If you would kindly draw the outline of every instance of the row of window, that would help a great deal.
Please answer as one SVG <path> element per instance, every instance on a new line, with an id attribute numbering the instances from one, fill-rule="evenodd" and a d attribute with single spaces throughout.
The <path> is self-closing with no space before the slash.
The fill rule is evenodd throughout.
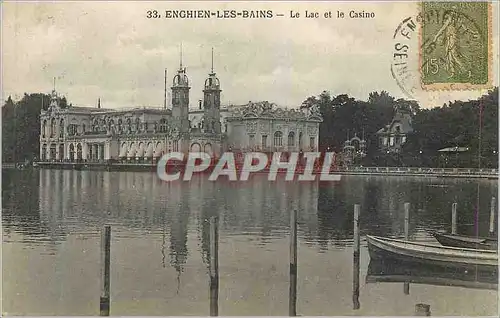
<path id="1" fill-rule="evenodd" d="M 386 137 L 384 137 L 380 138 L 380 145 L 383 146 L 390 146 L 401 145 L 405 143 L 406 141 L 406 136 L 398 136 L 394 137 L 392 136 L 388 138 Z"/>
<path id="2" fill-rule="evenodd" d="M 59 138 L 62 138 L 64 135 L 64 121 L 62 118 L 59 122 L 59 128 L 57 125 L 57 120 L 53 118 L 50 123 L 50 128 L 49 130 L 47 124 L 47 120 L 44 120 L 41 130 L 42 130 L 42 137 L 45 138 L 47 137 L 52 138 L 56 137 L 58 131 L 59 133 Z"/>
<path id="3" fill-rule="evenodd" d="M 281 147 L 284 145 L 283 142 L 283 133 L 279 131 L 278 131 L 274 133 L 273 146 L 277 147 Z M 294 147 L 295 145 L 295 134 L 291 131 L 288 136 L 288 138 L 287 143 L 288 147 Z M 268 144 L 267 140 L 268 136 L 266 135 L 261 135 L 261 146 L 265 147 L 269 145 Z M 255 134 L 249 134 L 249 145 L 252 147 L 256 145 L 255 142 Z M 302 143 L 302 133 L 299 133 L 299 137 L 298 144 L 299 148 L 303 146 Z M 310 137 L 310 147 L 315 147 L 315 137 Z"/>
<path id="4" fill-rule="evenodd" d="M 119 124 L 115 127 L 111 122 L 106 126 L 93 126 L 91 132 L 97 133 L 99 132 L 114 131 L 118 133 L 130 133 L 135 131 L 139 131 L 142 125 L 143 131 L 148 131 L 148 123 L 146 122 L 141 125 L 131 126 L 122 126 Z M 53 120 L 49 131 L 45 121 L 42 127 L 42 138 L 46 138 L 48 136 L 51 138 L 55 137 L 57 132 L 57 128 Z M 78 124 L 68 124 L 67 131 L 69 136 L 74 136 L 78 134 Z M 155 124 L 155 128 L 157 128 L 159 132 L 168 132 L 168 126 L 165 121 L 165 123 Z M 59 136 L 61 139 L 64 135 L 64 124 L 62 119 L 59 128 Z M 86 130 L 86 125 L 82 123 L 82 133 L 90 132 Z"/>

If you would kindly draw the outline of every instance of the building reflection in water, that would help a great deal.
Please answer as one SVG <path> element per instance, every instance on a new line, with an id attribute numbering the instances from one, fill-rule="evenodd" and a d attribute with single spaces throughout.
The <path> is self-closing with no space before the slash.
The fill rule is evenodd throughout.
<path id="1" fill-rule="evenodd" d="M 169 190 L 169 199 L 177 204 L 177 208 L 173 208 L 169 218 L 170 228 L 170 264 L 177 270 L 177 292 L 179 292 L 180 282 L 180 276 L 183 271 L 183 267 L 187 261 L 188 255 L 187 243 L 188 237 L 188 227 L 190 212 L 189 193 L 188 184 L 180 183 L 171 183 Z"/>
<path id="2" fill-rule="evenodd" d="M 66 239 L 68 233 L 97 236 L 103 224 L 107 223 L 117 228 L 117 238 L 132 238 L 141 235 L 150 235 L 162 240 L 161 251 L 163 267 L 167 257 L 180 276 L 189 256 L 188 243 L 191 221 L 205 263 L 208 268 L 209 252 L 209 220 L 211 216 L 219 216 L 221 240 L 236 235 L 252 236 L 252 244 L 267 244 L 270 240 L 288 237 L 290 212 L 298 208 L 298 234 L 306 243 L 318 243 L 322 251 L 330 244 L 340 248 L 352 242 L 353 204 L 361 204 L 360 226 L 362 234 L 387 235 L 402 235 L 404 217 L 403 202 L 411 202 L 411 234 L 422 228 L 449 228 L 452 202 L 459 201 L 459 232 L 466 234 L 472 232 L 477 183 L 468 181 L 443 181 L 436 179 L 416 178 L 344 176 L 340 182 L 329 183 L 286 181 L 280 177 L 272 182 L 267 180 L 267 175 L 254 176 L 248 182 L 210 181 L 201 175 L 188 182 L 164 183 L 153 173 L 58 170 L 41 169 L 21 172 L 3 172 L 3 220 L 6 237 L 12 229 L 23 234 L 25 239 L 41 245 L 48 241 L 54 245 Z M 498 188 L 495 182 L 480 181 L 481 202 L 480 229 L 482 234 L 488 231 L 489 203 Z"/>
<path id="3" fill-rule="evenodd" d="M 38 171 L 34 171 L 28 170 L 24 171 L 10 170 L 2 170 L 2 218 L 3 240 L 9 242 L 11 232 L 24 234 L 23 240 L 28 242 L 35 243 L 39 240 L 44 241 L 49 240 L 49 230 L 40 218 L 39 209 L 39 200 L 42 194 L 39 186 L 41 179 Z"/>
<path id="4" fill-rule="evenodd" d="M 199 198 L 204 198 L 198 201 L 197 207 L 200 212 L 198 219 L 198 237 L 200 241 L 201 252 L 203 261 L 208 271 L 209 270 L 210 250 L 210 218 L 213 216 L 219 216 L 219 212 L 217 204 L 218 197 L 216 191 L 214 191 L 215 187 L 214 182 L 205 182 L 199 178 L 195 186 L 199 191 Z M 221 216 L 219 222 L 222 224 Z"/>

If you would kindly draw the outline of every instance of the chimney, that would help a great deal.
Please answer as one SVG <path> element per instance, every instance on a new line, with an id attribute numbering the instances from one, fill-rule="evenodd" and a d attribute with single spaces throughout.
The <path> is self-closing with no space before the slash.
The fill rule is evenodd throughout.
<path id="1" fill-rule="evenodd" d="M 202 107 L 202 101 L 200 98 L 199 103 L 199 108 L 201 111 Z"/>
<path id="2" fill-rule="evenodd" d="M 100 109 L 101 108 L 100 99 L 99 97 L 98 102 L 98 108 Z"/>

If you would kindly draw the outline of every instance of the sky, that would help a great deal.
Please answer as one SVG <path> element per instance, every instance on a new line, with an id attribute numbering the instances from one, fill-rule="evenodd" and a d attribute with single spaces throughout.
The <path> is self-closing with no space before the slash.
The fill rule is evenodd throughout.
<path id="1" fill-rule="evenodd" d="M 211 49 L 214 48 L 214 68 L 221 83 L 223 104 L 242 104 L 252 101 L 268 100 L 284 107 L 298 107 L 307 97 L 317 95 L 326 90 L 334 95 L 347 94 L 366 101 L 370 92 L 385 90 L 395 97 L 406 97 L 390 73 L 394 47 L 393 33 L 402 20 L 417 13 L 417 3 L 413 2 L 256 2 L 178 2 L 174 3 L 156 2 L 87 2 L 32 3 L 8 2 L 2 4 L 2 101 L 8 97 L 19 98 L 26 92 L 51 92 L 54 76 L 56 90 L 65 96 L 72 105 L 95 107 L 99 97 L 103 108 L 115 108 L 145 106 L 162 107 L 164 100 L 164 69 L 166 68 L 169 88 L 179 65 L 181 43 L 183 60 L 191 85 L 191 106 L 196 107 L 203 94 L 203 85 L 211 67 Z M 272 10 L 285 16 L 268 19 L 148 19 L 145 14 L 153 8 L 162 13 L 166 10 Z M 414 98 L 425 108 L 440 106 L 449 101 L 474 99 L 486 92 L 482 91 L 425 92 Z M 305 10 L 318 13 L 342 11 L 347 15 L 351 10 L 373 12 L 376 18 L 368 19 L 304 18 Z M 493 52 L 495 85 L 498 85 L 498 29 L 493 27 Z M 493 25 L 498 25 L 498 8 L 495 4 Z M 290 18 L 290 10 L 303 15 L 296 19 Z M 418 57 L 418 49 L 411 52 Z"/>

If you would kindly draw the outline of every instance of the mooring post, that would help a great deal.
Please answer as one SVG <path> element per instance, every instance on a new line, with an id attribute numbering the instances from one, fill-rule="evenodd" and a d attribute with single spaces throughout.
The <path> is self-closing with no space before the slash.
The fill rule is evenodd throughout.
<path id="1" fill-rule="evenodd" d="M 416 304 L 415 307 L 415 316 L 431 316 L 430 305 L 426 304 Z"/>
<path id="2" fill-rule="evenodd" d="M 293 317 L 297 315 L 296 311 L 297 289 L 297 210 L 294 209 L 291 214 L 290 225 L 290 273 L 289 296 L 289 316 Z"/>
<path id="3" fill-rule="evenodd" d="M 492 236 L 494 235 L 495 227 L 495 212 L 496 202 L 496 198 L 494 195 L 491 200 L 490 213 L 489 231 L 489 235 Z"/>
<path id="4" fill-rule="evenodd" d="M 452 205 L 452 228 L 451 233 L 453 234 L 457 234 L 457 204 L 455 201 Z"/>
<path id="5" fill-rule="evenodd" d="M 410 203 L 404 203 L 404 234 L 405 240 L 409 240 L 409 227 L 410 209 Z"/>
<path id="6" fill-rule="evenodd" d="M 101 233 L 101 285 L 100 308 L 100 316 L 110 316 L 110 253 L 111 231 L 111 227 L 107 224 L 103 229 Z"/>
<path id="7" fill-rule="evenodd" d="M 409 229 L 410 209 L 410 203 L 406 202 L 405 204 L 404 202 L 404 232 L 405 240 L 408 241 L 409 239 Z M 409 290 L 409 282 L 405 282 L 404 285 L 404 293 L 405 295 L 409 295 L 410 291 Z"/>
<path id="8" fill-rule="evenodd" d="M 210 220 L 210 316 L 218 316 L 218 304 L 219 282 L 218 256 L 218 217 L 214 216 Z"/>
<path id="9" fill-rule="evenodd" d="M 359 297 L 359 290 L 360 278 L 359 280 L 360 272 L 360 236 L 359 225 L 360 205 L 355 203 L 354 208 L 354 235 L 353 258 L 353 309 L 356 310 L 360 308 Z"/>

